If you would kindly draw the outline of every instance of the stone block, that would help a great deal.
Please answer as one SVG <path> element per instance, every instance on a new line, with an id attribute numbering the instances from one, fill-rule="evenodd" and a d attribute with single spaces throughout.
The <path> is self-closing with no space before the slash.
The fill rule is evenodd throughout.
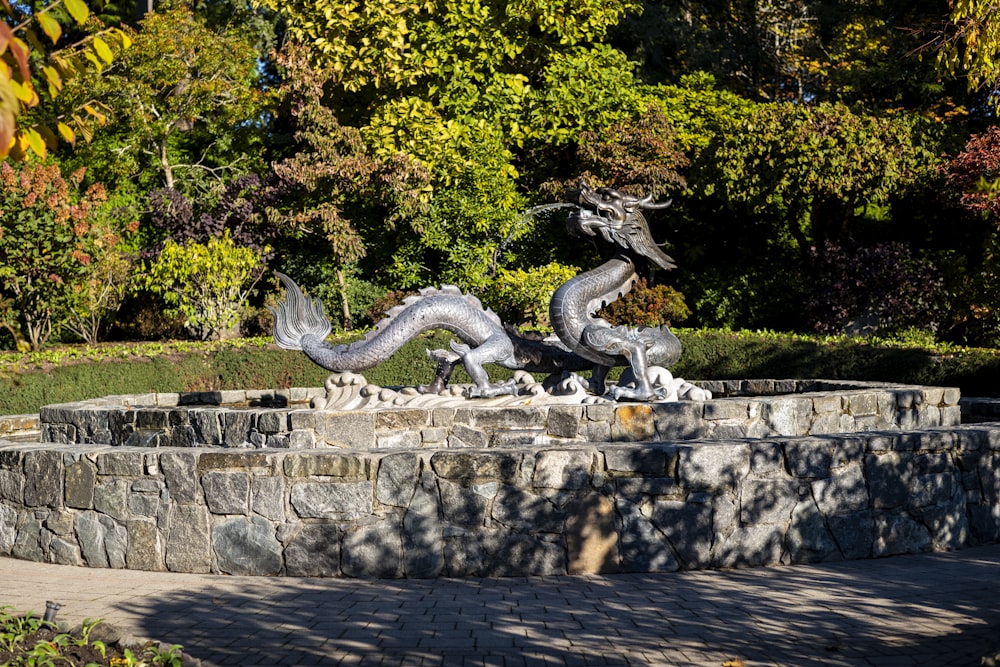
<path id="1" fill-rule="evenodd" d="M 286 541 L 284 551 L 285 572 L 286 576 L 309 577 L 331 577 L 340 575 L 340 539 L 337 527 L 329 524 L 301 524 L 295 527 L 293 536 Z"/>
<path id="2" fill-rule="evenodd" d="M 138 518 L 127 521 L 128 545 L 126 555 L 126 564 L 129 569 L 134 569 L 152 571 L 162 571 L 164 568 L 162 546 L 155 520 L 142 518 Z"/>
<path id="3" fill-rule="evenodd" d="M 830 439 L 815 437 L 806 437 L 783 441 L 787 463 L 792 476 L 804 479 L 810 479 L 825 478 L 829 476 L 833 460 L 833 456 Z"/>
<path id="4" fill-rule="evenodd" d="M 553 504 L 543 497 L 508 485 L 501 485 L 493 504 L 492 518 L 501 524 L 519 532 L 532 532 L 561 533 L 566 518 L 564 513 L 556 509 Z"/>
<path id="5" fill-rule="evenodd" d="M 625 473 L 631 476 L 663 476 L 669 473 L 676 461 L 676 450 L 656 445 L 639 446 L 622 444 L 605 446 L 599 450 L 604 454 L 606 469 L 612 473 Z"/>
<path id="6" fill-rule="evenodd" d="M 396 409 L 392 410 L 382 410 L 377 413 L 375 419 L 375 431 L 389 430 L 412 429 L 417 429 L 430 425 L 431 415 L 427 410 L 419 409 Z"/>
<path id="7" fill-rule="evenodd" d="M 878 414 L 878 400 L 876 394 L 867 392 L 855 393 L 848 394 L 846 398 L 847 406 L 847 410 L 856 417 L 861 416 L 873 416 Z"/>
<path id="8" fill-rule="evenodd" d="M 572 574 L 590 574 L 614 572 L 618 571 L 621 561 L 614 505 L 609 498 L 598 494 L 590 494 L 568 505 L 566 512 L 565 530 L 567 549 L 567 573 Z"/>
<path id="9" fill-rule="evenodd" d="M 420 447 L 422 443 L 421 435 L 419 431 L 415 430 L 404 430 L 398 431 L 377 432 L 375 436 L 375 447 L 381 449 L 415 449 Z"/>
<path id="10" fill-rule="evenodd" d="M 773 434 L 785 436 L 802 436 L 808 434 L 812 421 L 813 404 L 810 399 L 802 398 L 783 398 L 785 399 L 771 401 L 766 414 L 767 424 Z"/>
<path id="11" fill-rule="evenodd" d="M 12 470 L 0 469 L 0 500 L 4 500 L 19 504 L 23 503 L 24 476 L 21 470 L 16 471 Z"/>
<path id="12" fill-rule="evenodd" d="M 340 444 L 349 448 L 366 449 L 373 447 L 375 443 L 375 413 L 356 411 L 352 412 L 333 412 L 327 413 L 324 427 L 324 438 L 328 444 Z"/>
<path id="13" fill-rule="evenodd" d="M 724 399 L 716 399 L 703 403 L 703 415 L 706 420 L 714 421 L 719 420 L 747 420 L 749 417 L 749 401 L 742 399 L 734 398 Z"/>
<path id="14" fill-rule="evenodd" d="M 619 559 L 619 568 L 626 572 L 652 572 L 675 571 L 679 569 L 680 565 L 672 550 L 668 541 L 649 519 L 644 516 L 635 504 L 619 497 L 616 505 L 621 521 L 620 553 L 611 552 L 611 556 L 617 555 Z M 613 567 L 613 561 L 606 565 Z"/>
<path id="15" fill-rule="evenodd" d="M 248 514 L 248 509 L 250 482 L 249 476 L 244 472 L 233 472 L 209 471 L 202 476 L 201 482 L 207 507 L 213 514 L 237 514 L 244 515 Z"/>
<path id="16" fill-rule="evenodd" d="M 558 544 L 544 540 L 537 536 L 506 533 L 498 533 L 502 538 L 487 547 L 488 556 L 482 574 L 488 577 L 521 576 L 545 576 L 566 574 L 566 555 L 564 547 Z"/>
<path id="17" fill-rule="evenodd" d="M 756 475 L 771 477 L 787 476 L 783 451 L 781 444 L 775 442 L 760 441 L 750 443 L 750 470 Z"/>
<path id="18" fill-rule="evenodd" d="M 785 537 L 785 549 L 792 563 L 811 563 L 842 559 L 841 553 L 826 524 L 824 517 L 813 500 L 805 499 L 796 505 L 792 512 L 790 525 Z"/>
<path id="19" fill-rule="evenodd" d="M 459 526 L 480 527 L 484 525 L 489 508 L 490 500 L 467 486 L 445 480 L 439 480 L 438 484 L 439 488 L 442 515 L 445 521 Z"/>
<path id="20" fill-rule="evenodd" d="M 407 578 L 433 578 L 441 575 L 445 568 L 444 553 L 443 527 L 440 517 L 440 511 L 437 496 L 418 487 L 412 501 L 403 517 L 402 526 L 402 539 L 404 574 Z"/>
<path id="21" fill-rule="evenodd" d="M 540 427 L 546 423 L 546 411 L 539 407 L 527 406 L 519 406 L 517 407 L 491 408 L 481 408 L 472 412 L 472 418 L 468 423 L 472 426 L 489 431 L 507 429 L 518 429 Z"/>
<path id="22" fill-rule="evenodd" d="M 871 557 L 874 538 L 874 526 L 872 513 L 869 509 L 865 511 L 827 516 L 826 519 L 833 537 L 843 557 L 848 560 L 858 559 Z"/>
<path id="23" fill-rule="evenodd" d="M 354 481 L 367 479 L 368 462 L 367 458 L 358 455 L 324 452 L 315 452 L 288 454 L 284 459 L 284 471 L 287 476 L 296 477 L 325 476 Z"/>
<path id="24" fill-rule="evenodd" d="M 267 519 L 278 522 L 286 521 L 285 508 L 285 482 L 283 477 L 253 477 L 251 484 L 251 511 Z"/>
<path id="25" fill-rule="evenodd" d="M 266 434 L 275 434 L 284 432 L 288 430 L 287 423 L 287 413 L 283 411 L 274 410 L 270 411 L 262 411 L 257 415 L 256 426 L 257 430 Z"/>
<path id="26" fill-rule="evenodd" d="M 829 478 L 813 481 L 811 485 L 813 497 L 819 509 L 824 515 L 843 514 L 856 512 L 868 509 L 870 502 L 868 487 L 860 465 L 853 465 L 841 469 Z"/>
<path id="27" fill-rule="evenodd" d="M 536 453 L 532 481 L 533 487 L 563 489 L 580 489 L 588 485 L 590 481 L 594 455 L 593 449 L 567 449 L 565 450 L 544 450 Z"/>
<path id="28" fill-rule="evenodd" d="M 97 458 L 98 474 L 118 477 L 123 476 L 137 477 L 143 475 L 143 453 L 135 451 L 107 451 L 99 454 Z"/>
<path id="29" fill-rule="evenodd" d="M 178 504 L 188 504 L 197 502 L 202 497 L 199 487 L 197 471 L 197 457 L 194 453 L 184 452 L 161 452 L 159 455 L 158 464 L 163 476 L 172 501 Z"/>
<path id="30" fill-rule="evenodd" d="M 909 501 L 909 494 L 910 474 L 907 461 L 899 453 L 890 453 L 881 455 L 868 455 L 865 459 L 865 476 L 869 487 L 873 493 L 871 499 L 873 509 L 891 509 L 905 506 Z"/>
<path id="31" fill-rule="evenodd" d="M 708 436 L 709 430 L 702 417 L 705 403 L 698 401 L 679 401 L 674 403 L 656 404 L 653 408 L 653 415 L 657 438 L 664 441 L 677 440 L 688 440 L 702 438 Z"/>
<path id="32" fill-rule="evenodd" d="M 790 480 L 746 480 L 743 484 L 740 500 L 740 523 L 747 525 L 784 525 L 789 519 L 793 510 L 799 503 L 798 481 Z"/>
<path id="33" fill-rule="evenodd" d="M 693 489 L 720 489 L 734 486 L 740 480 L 747 476 L 750 463 L 750 447 L 745 444 L 704 443 L 697 446 L 678 446 L 678 480 L 681 485 Z"/>
<path id="34" fill-rule="evenodd" d="M 210 535 L 209 514 L 205 506 L 185 505 L 177 505 L 171 511 L 168 522 L 165 556 L 166 567 L 169 571 L 195 573 L 208 573 L 211 569 L 212 553 Z"/>
<path id="35" fill-rule="evenodd" d="M 402 539 L 399 526 L 386 520 L 377 524 L 360 526 L 356 530 L 350 531 L 343 538 L 341 565 L 344 575 L 354 577 L 399 578 L 403 573 L 402 562 Z"/>
<path id="36" fill-rule="evenodd" d="M 485 448 L 489 442 L 489 437 L 484 431 L 461 424 L 456 423 L 452 428 L 448 441 L 450 447 L 481 448 Z"/>
<path id="37" fill-rule="evenodd" d="M 125 479 L 99 479 L 94 492 L 94 508 L 100 512 L 120 521 L 126 521 L 128 517 L 127 505 L 128 483 Z"/>
<path id="38" fill-rule="evenodd" d="M 907 515 L 899 514 L 876 513 L 873 518 L 873 528 L 875 537 L 873 547 L 873 555 L 877 557 L 909 553 L 917 553 L 928 550 L 931 545 L 931 538 L 927 528 Z"/>
<path id="39" fill-rule="evenodd" d="M 280 460 L 280 457 L 274 454 L 267 454 L 259 452 L 239 451 L 210 451 L 201 453 L 198 457 L 198 472 L 206 472 L 213 470 L 244 470 L 265 473 L 271 472 L 275 466 L 275 462 Z"/>
<path id="40" fill-rule="evenodd" d="M 714 567 L 752 567 L 779 564 L 783 550 L 784 527 L 772 525 L 754 525 L 736 528 L 729 536 L 724 538 L 714 547 L 713 562 Z"/>
<path id="41" fill-rule="evenodd" d="M 509 483 L 515 479 L 522 455 L 510 452 L 494 452 L 484 453 L 439 451 L 433 454 L 430 460 L 431 467 L 436 474 L 445 479 L 481 479 L 494 480 Z"/>
<path id="42" fill-rule="evenodd" d="M 371 481 L 359 482 L 300 482 L 292 485 L 290 497 L 292 506 L 299 517 L 306 518 L 321 518 L 342 521 L 356 520 L 362 517 L 371 515 L 373 511 L 373 485 Z"/>
<path id="43" fill-rule="evenodd" d="M 61 455 L 55 451 L 36 450 L 24 452 L 24 483 L 23 492 L 24 504 L 29 507 L 58 507 L 63 505 L 63 464 Z"/>
<path id="44" fill-rule="evenodd" d="M 685 569 L 696 569 L 708 567 L 711 562 L 711 549 L 714 537 L 713 505 L 709 502 L 690 502 L 666 500 L 659 500 L 653 504 L 652 523 L 665 534 Z"/>
<path id="45" fill-rule="evenodd" d="M 681 500 L 686 496 L 686 490 L 679 486 L 673 477 L 642 477 L 640 478 L 618 478 L 614 480 L 614 487 L 619 496 L 633 502 L 639 502 L 643 496 L 661 497 L 666 499 Z"/>
<path id="46" fill-rule="evenodd" d="M 652 440 L 657 435 L 652 406 L 643 404 L 626 404 L 616 406 L 614 420 L 611 425 L 611 439 L 616 442 L 635 442 Z"/>
<path id="47" fill-rule="evenodd" d="M 66 466 L 65 472 L 65 503 L 67 507 L 79 509 L 92 509 L 94 501 L 94 491 L 97 469 L 95 465 L 86 459 L 82 459 Z"/>
<path id="48" fill-rule="evenodd" d="M 386 505 L 401 507 L 407 507 L 413 497 L 418 479 L 420 468 L 420 460 L 417 454 L 411 453 L 400 453 L 383 457 L 379 462 L 376 480 L 376 497 L 379 502 Z"/>
<path id="49" fill-rule="evenodd" d="M 553 436 L 572 439 L 577 438 L 583 421 L 585 408 L 581 406 L 552 406 L 548 409 L 546 425 L 546 433 Z"/>
<path id="50" fill-rule="evenodd" d="M 225 520 L 214 527 L 211 532 L 213 549 L 219 570 L 227 574 L 238 575 L 273 576 L 280 573 L 283 564 L 281 546 L 276 537 L 274 527 L 266 520 L 258 516 L 249 517 L 235 517 Z"/>

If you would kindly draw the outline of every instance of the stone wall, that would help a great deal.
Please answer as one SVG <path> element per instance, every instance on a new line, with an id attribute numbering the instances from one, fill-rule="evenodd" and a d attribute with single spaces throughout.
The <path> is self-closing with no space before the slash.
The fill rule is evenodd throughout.
<path id="1" fill-rule="evenodd" d="M 98 567 L 262 575 L 372 577 L 490 576 L 629 571 L 654 571 L 866 558 L 1000 541 L 1000 422 L 971 425 L 797 437 L 633 443 L 621 442 L 497 448 L 424 448 L 387 450 L 173 448 L 0 442 L 0 555 L 41 561 Z"/>
<path id="2" fill-rule="evenodd" d="M 334 447 L 352 449 L 473 447 L 566 446 L 598 442 L 634 442 L 808 435 L 948 426 L 960 424 L 959 391 L 953 388 L 906 386 L 878 383 L 807 380 L 758 380 L 697 383 L 717 396 L 714 400 L 645 404 L 532 405 L 529 397 L 521 405 L 506 407 L 475 407 L 459 399 L 446 407 L 378 409 L 334 411 L 308 409 L 302 404 L 323 393 L 321 389 L 296 389 L 268 392 L 218 392 L 111 397 L 41 408 L 42 440 L 55 443 L 108 444 L 153 447 L 288 448 Z M 222 406 L 241 402 L 243 409 Z M 277 403 L 286 407 L 265 407 Z"/>

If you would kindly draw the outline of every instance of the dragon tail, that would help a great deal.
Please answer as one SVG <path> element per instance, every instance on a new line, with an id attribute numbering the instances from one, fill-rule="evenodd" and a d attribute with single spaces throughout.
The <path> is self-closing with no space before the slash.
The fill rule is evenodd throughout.
<path id="1" fill-rule="evenodd" d="M 321 341 L 329 335 L 332 329 L 331 324 L 325 315 L 322 303 L 317 299 L 311 299 L 305 296 L 295 282 L 285 274 L 274 272 L 286 290 L 285 300 L 280 302 L 274 307 L 268 307 L 274 317 L 273 333 L 276 344 L 280 347 L 293 350 L 303 350 L 302 341 L 307 336 L 314 336 Z"/>

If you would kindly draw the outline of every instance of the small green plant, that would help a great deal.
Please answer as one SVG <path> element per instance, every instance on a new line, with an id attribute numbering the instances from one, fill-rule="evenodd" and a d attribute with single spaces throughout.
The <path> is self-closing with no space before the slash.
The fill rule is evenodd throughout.
<path id="1" fill-rule="evenodd" d="M 181 651 L 182 647 L 181 645 L 174 644 L 162 650 L 158 645 L 152 645 L 146 648 L 143 653 L 143 657 L 148 657 L 152 665 L 159 667 L 181 667 L 183 663 L 183 659 Z"/>
<path id="2" fill-rule="evenodd" d="M 173 313 L 183 314 L 185 327 L 200 340 L 218 339 L 230 337 L 239 324 L 249 295 L 260 276 L 261 258 L 252 249 L 238 245 L 227 231 L 221 238 L 212 238 L 205 244 L 191 242 L 185 246 L 168 240 L 158 258 L 150 265 L 145 287 L 155 293 L 161 294 Z"/>

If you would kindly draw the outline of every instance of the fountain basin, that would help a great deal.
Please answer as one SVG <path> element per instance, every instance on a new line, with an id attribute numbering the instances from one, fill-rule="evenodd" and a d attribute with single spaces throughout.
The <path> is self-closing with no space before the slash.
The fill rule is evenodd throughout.
<path id="1" fill-rule="evenodd" d="M 853 383 L 801 383 L 793 395 L 746 394 L 751 387 L 788 388 L 790 380 L 716 386 L 712 391 L 740 393 L 700 404 L 702 420 L 729 427 L 736 418 L 757 436 L 724 437 L 725 429 L 711 430 L 712 437 L 661 437 L 667 420 L 659 406 L 617 405 L 601 422 L 585 416 L 591 406 L 575 406 L 565 431 L 553 432 L 553 405 L 545 415 L 547 431 L 529 442 L 499 433 L 525 427 L 469 407 L 469 423 L 452 425 L 491 433 L 480 447 L 461 446 L 461 438 L 405 444 L 404 438 L 371 436 L 374 447 L 348 447 L 341 439 L 311 447 L 194 446 L 139 446 L 97 443 L 0 441 L 0 555 L 81 566 L 259 575 L 361 577 L 506 576 L 691 569 L 866 558 L 1000 541 L 1000 423 L 959 424 L 957 390 Z M 779 422 L 806 431 L 805 401 L 814 409 L 808 429 L 817 429 L 816 406 L 840 405 L 836 424 L 855 425 L 852 432 L 775 434 Z M 419 432 L 440 426 L 414 425 L 404 415 L 388 432 Z M 147 396 L 131 406 L 176 411 L 180 406 L 149 406 Z M 387 409 L 371 417 L 372 424 L 389 421 Z M 586 440 L 592 428 L 613 437 Z M 768 399 L 795 400 L 788 409 Z"/>

